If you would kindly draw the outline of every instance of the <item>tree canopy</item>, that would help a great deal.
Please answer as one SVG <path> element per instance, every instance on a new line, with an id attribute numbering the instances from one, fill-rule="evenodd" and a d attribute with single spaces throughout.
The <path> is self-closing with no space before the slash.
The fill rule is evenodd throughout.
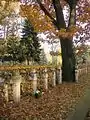
<path id="1" fill-rule="evenodd" d="M 35 2 L 35 0 L 31 2 L 27 2 L 27 0 L 23 0 L 26 2 L 21 4 L 21 12 L 20 12 L 23 17 L 27 17 L 28 20 L 30 20 L 36 31 L 41 32 L 48 31 L 51 33 L 53 33 L 60 38 L 61 47 L 62 55 L 62 75 L 63 80 L 68 81 L 75 81 L 75 57 L 73 49 L 73 44 L 72 39 L 73 41 L 73 36 L 77 35 L 78 38 L 80 35 L 80 31 L 84 31 L 81 26 L 82 21 L 84 22 L 88 21 L 89 17 L 89 11 L 88 7 L 90 4 L 88 0 L 43 0 L 45 1 L 37 0 Z M 67 15 L 65 20 L 65 18 L 64 11 L 65 7 L 67 10 Z M 79 11 L 79 7 L 81 8 Z M 69 69 L 69 71 L 66 70 Z M 86 15 L 86 19 L 85 17 Z"/>
<path id="2" fill-rule="evenodd" d="M 54 33 L 50 35 L 56 36 L 55 35 L 60 39 L 62 56 L 62 75 L 63 80 L 68 81 L 75 81 L 75 55 L 73 49 L 73 36 L 75 37 L 76 35 L 76 42 L 78 37 L 79 38 L 81 42 L 86 40 L 90 38 L 89 37 L 90 33 L 89 34 L 90 28 L 90 8 L 89 10 L 90 2 L 87 0 L 28 0 L 21 0 L 20 11 L 20 15 L 25 18 L 26 18 L 30 21 L 33 26 L 35 31 L 38 32 L 43 32 L 47 31 L 50 33 Z M 65 17 L 64 11 L 66 9 L 67 14 Z M 81 26 L 85 24 L 85 27 Z M 66 70 L 69 69 L 69 71 Z M 7 3 L 9 3 L 8 1 Z M 85 34 L 85 38 L 84 36 Z"/>
<path id="3" fill-rule="evenodd" d="M 76 26 L 75 25 L 76 20 L 83 21 L 81 20 L 86 21 L 88 21 L 90 16 L 90 12 L 88 11 L 90 11 L 88 3 L 89 3 L 88 1 L 80 0 L 60 0 L 60 1 L 58 0 L 57 3 L 55 3 L 55 0 L 47 0 L 49 1 L 45 0 L 44 1 L 44 3 L 41 2 L 41 0 L 36 0 L 36 1 L 38 4 L 35 3 L 33 6 L 32 3 L 27 4 L 27 3 L 23 5 L 22 3 L 21 8 L 21 15 L 28 18 L 32 23 L 36 31 L 40 31 L 41 32 L 50 30 L 49 31 L 54 33 L 55 33 L 55 34 L 60 36 L 60 35 L 64 37 L 67 36 L 65 37 L 69 36 L 73 36 L 79 29 L 80 32 L 81 28 L 82 27 Z M 65 7 L 66 5 L 69 8 L 68 11 L 67 15 L 68 27 L 66 26 L 64 17 L 63 16 L 63 10 L 62 12 L 63 8 L 61 7 Z M 59 12 L 59 14 L 61 13 L 63 20 L 58 20 L 57 14 L 56 16 L 55 13 L 56 12 L 58 11 L 54 8 L 56 8 L 56 4 L 58 4 L 61 8 L 61 12 Z M 60 24 L 60 30 L 57 29 L 57 25 L 59 21 L 60 22 L 61 26 Z M 78 19 L 77 20 L 74 14 L 77 14 Z M 74 12 L 74 10 L 76 10 L 77 8 L 77 13 Z M 75 6 L 78 5 L 78 8 Z M 83 10 L 79 10 L 79 8 L 81 9 Z M 73 17 L 71 20 L 72 15 Z M 75 9 L 73 8 L 74 6 L 75 8 Z M 88 6 L 86 6 L 87 4 Z M 81 16 L 83 15 L 83 17 Z M 82 13 L 83 11 L 83 14 Z M 65 26 L 62 26 L 63 25 Z"/>

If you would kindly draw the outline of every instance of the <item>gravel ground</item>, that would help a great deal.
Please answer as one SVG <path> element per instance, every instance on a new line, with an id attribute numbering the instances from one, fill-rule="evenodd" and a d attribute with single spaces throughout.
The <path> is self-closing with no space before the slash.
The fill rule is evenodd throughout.
<path id="1" fill-rule="evenodd" d="M 79 83 L 64 83 L 61 85 L 57 85 L 56 87 L 52 88 L 45 92 L 44 93 L 42 96 L 37 99 L 33 96 L 27 95 L 29 96 L 23 97 L 21 98 L 21 102 L 18 104 L 13 103 L 12 101 L 8 103 L 5 103 L 4 99 L 1 96 L 0 99 L 0 116 L 4 118 L 8 118 L 8 120 L 66 120 L 67 117 L 69 112 L 74 110 L 75 106 L 78 102 L 81 99 L 79 98 L 85 94 L 84 90 L 90 86 L 90 73 L 86 74 L 88 75 L 84 75 L 80 77 Z M 2 118 L 0 118 L 0 120 L 2 120 Z"/>

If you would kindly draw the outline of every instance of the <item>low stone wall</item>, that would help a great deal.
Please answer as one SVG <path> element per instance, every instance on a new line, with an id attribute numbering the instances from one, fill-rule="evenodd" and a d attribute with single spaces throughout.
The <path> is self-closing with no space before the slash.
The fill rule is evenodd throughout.
<path id="1" fill-rule="evenodd" d="M 14 100 L 14 102 L 20 102 L 20 99 L 21 95 L 30 94 L 36 94 L 34 93 L 38 90 L 42 92 L 45 91 L 46 91 L 52 87 L 56 86 L 57 82 L 58 84 L 62 84 L 62 71 L 60 67 L 56 67 L 58 68 L 51 66 L 39 66 L 35 68 L 33 65 L 33 67 L 27 66 L 26 67 L 24 66 L 19 67 L 19 66 L 17 67 L 16 66 L 9 68 L 7 66 L 5 70 L 5 67 L 0 68 L 1 71 L 12 71 L 11 77 L 6 77 L 9 78 L 5 81 L 4 85 L 4 89 L 3 90 L 4 96 L 7 102 L 10 100 Z M 76 82 L 79 82 L 79 77 L 84 74 L 87 74 L 89 68 L 86 66 L 83 67 L 85 68 L 80 68 L 76 69 L 75 73 L 76 77 Z"/>
<path id="2" fill-rule="evenodd" d="M 10 69 L 10 67 L 5 69 L 5 67 L 0 68 L 2 72 L 3 70 L 4 72 L 4 68 L 6 72 L 8 69 L 8 73 L 10 71 L 12 71 L 12 74 L 10 78 L 5 81 L 4 88 L 4 94 L 6 101 L 8 101 L 12 98 L 10 98 L 10 93 L 11 95 L 13 100 L 18 103 L 20 100 L 20 98 L 21 94 L 28 93 L 29 90 L 29 93 L 33 93 L 34 94 L 37 90 L 46 91 L 51 87 L 49 86 L 56 86 L 56 82 L 57 80 L 59 85 L 60 84 L 62 83 L 61 70 L 61 68 L 57 68 L 50 66 L 52 67 L 48 66 L 48 67 L 43 66 L 45 67 L 40 66 L 42 67 L 35 67 L 37 68 L 31 67 L 32 68 L 28 67 L 25 70 L 24 66 L 23 69 L 18 67 L 18 70 L 15 66 L 14 69 L 12 66 Z M 11 91 L 13 92 L 10 92 Z"/>

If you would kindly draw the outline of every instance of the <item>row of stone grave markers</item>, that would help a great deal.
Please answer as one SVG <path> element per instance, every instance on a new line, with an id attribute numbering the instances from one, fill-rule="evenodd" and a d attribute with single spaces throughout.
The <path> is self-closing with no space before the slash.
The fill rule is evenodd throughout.
<path id="1" fill-rule="evenodd" d="M 19 72 L 20 71 L 16 71 L 14 75 L 12 77 L 12 82 L 13 96 L 14 103 L 15 101 L 16 103 L 20 102 L 20 97 L 21 93 L 19 92 L 21 91 L 20 88 L 21 90 L 20 86 L 22 82 L 22 77 Z M 53 68 L 52 70 L 53 74 L 52 83 L 53 86 L 56 86 L 56 76 L 57 74 L 58 84 L 62 84 L 62 72 L 61 68 L 58 68 L 57 72 L 56 73 L 56 69 Z M 35 69 L 34 68 L 32 74 L 33 72 L 33 82 L 32 80 L 33 84 L 33 93 L 35 93 L 37 89 L 37 73 Z M 86 68 L 78 69 L 75 71 L 76 78 L 76 82 L 78 82 L 79 76 L 83 74 L 87 73 L 87 66 Z M 44 86 L 47 91 L 48 89 L 48 70 L 46 67 L 44 70 Z M 9 101 L 8 90 L 8 84 L 5 84 L 4 87 L 4 93 L 6 101 Z"/>
<path id="2" fill-rule="evenodd" d="M 18 103 L 19 101 L 20 103 L 20 96 L 21 92 L 20 94 L 21 89 L 20 91 L 21 87 L 20 86 L 23 81 L 22 82 L 22 77 L 19 72 L 20 71 L 16 71 L 13 75 L 11 79 L 12 83 L 11 81 L 12 87 L 13 93 L 12 91 L 13 95 L 13 98 L 14 102 Z M 37 73 L 35 69 L 34 68 L 32 74 L 33 72 L 33 82 L 32 80 L 33 84 L 33 93 L 35 93 L 37 89 L 37 79 L 38 81 L 37 77 Z M 47 91 L 48 89 L 48 76 L 49 78 L 48 74 L 48 70 L 46 67 L 44 70 L 44 86 Z M 9 84 L 4 84 L 4 94 L 6 101 L 9 101 L 8 88 Z M 58 83 L 61 84 L 62 82 L 62 73 L 60 72 L 62 72 L 60 68 L 57 70 L 57 74 L 58 78 L 57 76 L 58 80 Z M 56 86 L 56 69 L 52 68 L 53 76 L 52 81 L 52 85 L 55 86 Z"/>
<path id="3" fill-rule="evenodd" d="M 75 70 L 76 82 L 80 81 L 79 80 L 79 77 L 84 74 L 87 74 L 88 70 L 88 68 L 86 66 L 85 68 L 77 69 Z"/>

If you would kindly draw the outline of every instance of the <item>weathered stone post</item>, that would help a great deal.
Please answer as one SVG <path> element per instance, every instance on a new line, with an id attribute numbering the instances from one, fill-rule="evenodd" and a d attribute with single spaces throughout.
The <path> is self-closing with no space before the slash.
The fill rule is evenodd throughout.
<path id="1" fill-rule="evenodd" d="M 8 95 L 8 84 L 4 84 L 4 94 L 6 102 L 10 101 L 9 100 Z"/>
<path id="2" fill-rule="evenodd" d="M 87 65 L 86 67 L 86 71 L 85 69 L 87 75 Z"/>
<path id="3" fill-rule="evenodd" d="M 86 61 L 86 75 L 88 72 L 88 65 Z"/>
<path id="4" fill-rule="evenodd" d="M 21 85 L 20 91 L 21 89 L 21 95 L 23 95 L 24 91 L 25 81 L 26 83 L 25 74 L 24 72 L 22 76 L 22 81 L 20 87 Z"/>
<path id="5" fill-rule="evenodd" d="M 60 66 L 59 68 L 57 68 L 56 74 L 58 75 L 56 76 L 57 82 L 58 84 L 62 84 L 62 70 Z"/>
<path id="6" fill-rule="evenodd" d="M 80 68 L 79 70 L 79 76 L 80 76 L 82 71 L 81 70 Z"/>
<path id="7" fill-rule="evenodd" d="M 45 80 L 44 78 L 45 82 L 45 88 L 47 91 L 48 87 L 48 76 L 47 69 L 46 67 L 44 71 L 45 73 Z"/>
<path id="8" fill-rule="evenodd" d="M 33 92 L 35 93 L 37 89 L 37 76 L 35 68 L 33 71 Z"/>
<path id="9" fill-rule="evenodd" d="M 52 69 L 53 75 L 52 82 L 53 86 L 56 86 L 56 75 L 55 68 Z"/>
<path id="10" fill-rule="evenodd" d="M 18 103 L 19 101 L 20 103 L 20 86 L 22 79 L 21 75 L 20 75 L 19 71 L 15 71 L 13 74 L 12 78 L 13 84 L 13 98 L 14 102 Z"/>
<path id="11" fill-rule="evenodd" d="M 62 84 L 62 69 L 60 67 L 60 77 L 59 84 Z"/>
<path id="12" fill-rule="evenodd" d="M 79 74 L 79 70 L 76 69 L 75 72 L 76 82 L 78 82 Z"/>

